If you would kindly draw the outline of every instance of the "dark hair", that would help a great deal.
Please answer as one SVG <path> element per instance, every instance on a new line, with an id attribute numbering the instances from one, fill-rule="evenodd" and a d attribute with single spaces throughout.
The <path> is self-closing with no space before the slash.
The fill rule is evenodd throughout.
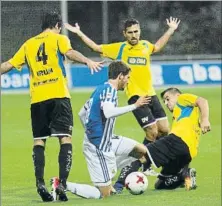
<path id="1" fill-rule="evenodd" d="M 51 11 L 53 12 L 48 12 L 43 14 L 42 19 L 42 28 L 43 32 L 44 30 L 49 28 L 51 29 L 55 27 L 58 22 L 58 27 L 61 28 L 62 24 L 62 19 L 60 14 L 56 11 Z"/>
<path id="2" fill-rule="evenodd" d="M 166 92 L 177 93 L 181 94 L 182 92 L 178 89 L 174 87 L 170 87 L 172 88 L 168 88 L 162 92 L 161 93 L 161 98 L 163 98 L 163 96 L 164 96 Z"/>
<path id="3" fill-rule="evenodd" d="M 126 31 L 127 28 L 132 26 L 133 25 L 138 24 L 139 25 L 140 24 L 139 21 L 133 18 L 129 19 L 127 19 L 124 23 L 124 30 Z"/>
<path id="4" fill-rule="evenodd" d="M 109 65 L 108 69 L 108 73 L 109 79 L 116 79 L 121 73 L 124 76 L 128 75 L 130 71 L 130 69 L 126 64 L 121 61 L 114 61 Z"/>

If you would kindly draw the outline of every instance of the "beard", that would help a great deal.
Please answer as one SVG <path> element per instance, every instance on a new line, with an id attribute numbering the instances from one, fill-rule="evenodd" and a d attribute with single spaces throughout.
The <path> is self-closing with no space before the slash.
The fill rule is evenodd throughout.
<path id="1" fill-rule="evenodd" d="M 140 40 L 136 39 L 132 39 L 128 42 L 132 45 L 134 45 L 138 44 L 138 41 Z"/>

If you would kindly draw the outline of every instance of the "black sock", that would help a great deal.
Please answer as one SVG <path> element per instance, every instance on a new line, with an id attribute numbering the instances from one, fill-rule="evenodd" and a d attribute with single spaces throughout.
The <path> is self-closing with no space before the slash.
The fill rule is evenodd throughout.
<path id="1" fill-rule="evenodd" d="M 184 181 L 182 181 L 178 175 L 174 175 L 170 177 L 167 177 L 159 176 L 158 179 L 155 184 L 155 189 L 175 189 L 179 187 Z"/>
<path id="2" fill-rule="evenodd" d="M 139 160 L 135 160 L 137 161 L 132 162 L 130 166 L 127 166 L 123 168 L 122 169 L 120 173 L 119 177 L 117 181 L 117 183 L 119 183 L 123 185 L 124 185 L 126 177 L 131 173 L 137 171 L 138 171 L 142 164 L 141 163 Z"/>
<path id="3" fill-rule="evenodd" d="M 143 143 L 145 145 L 146 145 L 153 142 L 153 141 L 148 140 L 145 136 Z"/>
<path id="4" fill-rule="evenodd" d="M 59 175 L 60 183 L 62 183 L 65 188 L 66 186 L 66 182 L 67 178 L 68 178 L 72 163 L 72 144 L 68 143 L 69 144 L 62 144 L 60 148 L 59 159 Z"/>
<path id="5" fill-rule="evenodd" d="M 147 162 L 143 164 L 146 165 L 147 168 L 150 168 L 152 163 L 149 157 L 148 153 L 145 154 L 146 161 Z"/>
<path id="6" fill-rule="evenodd" d="M 142 168 L 143 172 L 144 172 L 151 167 L 151 162 L 150 164 L 144 163 L 143 166 L 143 170 Z M 145 136 L 145 138 L 143 142 L 144 146 L 145 145 L 152 143 L 154 141 L 147 140 Z"/>
<path id="7" fill-rule="evenodd" d="M 35 145 L 33 148 L 33 154 L 32 154 L 34 166 L 36 180 L 36 184 L 37 186 L 39 182 L 40 183 L 44 184 L 44 169 L 45 163 L 44 148 L 45 150 L 44 146 L 39 145 Z"/>

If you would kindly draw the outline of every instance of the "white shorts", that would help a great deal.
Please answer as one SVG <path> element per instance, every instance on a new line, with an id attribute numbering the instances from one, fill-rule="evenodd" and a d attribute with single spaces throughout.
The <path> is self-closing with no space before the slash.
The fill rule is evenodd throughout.
<path id="1" fill-rule="evenodd" d="M 118 170 L 121 169 L 127 165 L 128 165 L 132 162 L 136 160 L 135 158 L 129 156 L 130 153 L 134 148 L 137 144 L 139 144 L 138 142 L 130 138 L 129 138 L 122 136 L 113 135 L 112 140 L 112 149 L 115 154 L 116 158 L 116 162 Z"/>
<path id="2" fill-rule="evenodd" d="M 114 176 L 116 175 L 117 171 L 117 166 L 119 170 L 120 169 L 135 160 L 136 159 L 128 156 L 138 142 L 129 138 L 128 138 L 121 136 L 116 136 L 114 135 L 111 141 L 112 141 L 112 150 L 109 152 L 105 152 L 98 149 L 91 143 L 89 141 L 87 137 L 85 137 L 83 147 L 84 154 L 87 162 L 87 165 L 91 180 L 94 184 L 96 186 L 106 186 L 111 185 L 111 181 Z"/>
<path id="3" fill-rule="evenodd" d="M 107 186 L 111 185 L 111 181 L 117 172 L 116 160 L 115 155 L 113 151 L 107 152 L 102 151 L 96 148 L 96 146 L 89 142 L 88 138 L 86 137 L 85 136 L 83 147 L 84 154 L 87 162 L 87 165 L 91 180 L 95 186 Z"/>

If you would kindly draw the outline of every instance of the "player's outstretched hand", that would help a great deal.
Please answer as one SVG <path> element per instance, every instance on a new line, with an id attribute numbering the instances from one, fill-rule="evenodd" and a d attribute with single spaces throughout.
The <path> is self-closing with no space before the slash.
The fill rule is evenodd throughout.
<path id="1" fill-rule="evenodd" d="M 177 29 L 180 22 L 181 21 L 177 18 L 169 17 L 171 18 L 167 19 L 166 18 L 167 24 L 169 27 L 170 28 L 173 30 L 176 30 Z"/>
<path id="2" fill-rule="evenodd" d="M 89 59 L 88 60 L 86 63 L 90 70 L 91 70 L 91 74 L 95 74 L 93 73 L 96 72 L 100 71 L 103 66 L 104 62 L 105 61 L 96 62 Z"/>
<path id="3" fill-rule="evenodd" d="M 205 119 L 201 121 L 200 124 L 201 129 L 203 134 L 204 134 L 210 131 L 211 129 L 210 123 L 208 119 Z"/>
<path id="4" fill-rule="evenodd" d="M 139 98 L 136 102 L 135 104 L 137 108 L 150 103 L 151 99 L 151 97 L 149 96 L 143 96 L 139 97 Z"/>
<path id="5" fill-rule="evenodd" d="M 75 26 L 73 26 L 67 23 L 64 23 L 65 28 L 70 31 L 74 33 L 78 34 L 79 31 L 80 33 L 80 27 L 77 22 L 76 24 L 75 22 Z"/>

